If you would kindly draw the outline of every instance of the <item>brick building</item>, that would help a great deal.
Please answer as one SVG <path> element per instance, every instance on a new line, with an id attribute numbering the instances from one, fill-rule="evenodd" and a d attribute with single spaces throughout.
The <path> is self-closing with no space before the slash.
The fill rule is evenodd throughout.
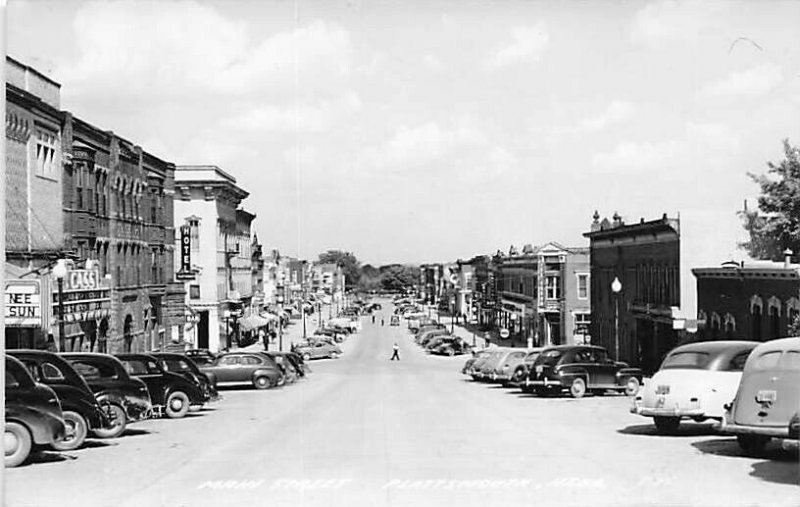
<path id="1" fill-rule="evenodd" d="M 605 219 L 601 222 L 596 212 L 590 232 L 583 234 L 590 240 L 591 280 L 590 296 L 592 313 L 590 329 L 592 343 L 606 347 L 612 356 L 644 369 L 647 374 L 656 371 L 664 355 L 678 344 L 679 340 L 676 323 L 680 321 L 681 289 L 680 279 L 681 237 L 679 220 L 664 215 L 661 219 L 627 225 L 616 213 L 612 221 Z M 617 294 L 611 289 L 614 279 L 621 281 L 621 289 Z"/>
<path id="2" fill-rule="evenodd" d="M 698 320 L 701 325 L 698 331 L 698 340 L 734 339 L 743 340 L 764 341 L 787 336 L 789 327 L 800 314 L 800 264 L 790 263 L 790 253 L 784 263 L 768 261 L 728 262 L 719 267 L 692 269 L 697 281 L 698 309 Z"/>
<path id="3" fill-rule="evenodd" d="M 65 256 L 62 205 L 62 170 L 60 85 L 30 67 L 6 57 L 6 147 L 4 176 L 6 185 L 4 218 L 5 224 L 5 237 L 6 321 L 5 338 L 7 347 L 45 347 L 48 333 L 55 323 L 52 306 L 49 302 L 55 286 L 49 270 L 56 260 Z M 16 294 L 29 301 L 22 305 L 11 305 Z"/>

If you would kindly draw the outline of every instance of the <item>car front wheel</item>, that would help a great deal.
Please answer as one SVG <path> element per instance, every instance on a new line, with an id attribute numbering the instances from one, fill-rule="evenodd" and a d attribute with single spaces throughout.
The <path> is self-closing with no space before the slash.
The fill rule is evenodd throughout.
<path id="1" fill-rule="evenodd" d="M 654 423 L 657 429 L 660 434 L 671 434 L 677 431 L 680 425 L 680 418 L 676 417 L 671 417 L 656 416 L 654 419 Z"/>
<path id="2" fill-rule="evenodd" d="M 111 422 L 111 426 L 104 428 L 99 428 L 92 431 L 93 435 L 99 438 L 114 438 L 122 434 L 126 428 L 127 420 L 126 414 L 123 408 L 115 404 L 109 404 L 102 407 L 104 411 Z"/>
<path id="3" fill-rule="evenodd" d="M 175 419 L 184 417 L 188 413 L 190 406 L 190 402 L 188 396 L 184 393 L 180 391 L 174 391 L 168 396 L 165 409 L 165 412 L 168 418 Z"/>
<path id="4" fill-rule="evenodd" d="M 628 396 L 635 396 L 639 391 L 641 385 L 639 381 L 636 377 L 631 377 L 626 381 L 625 394 Z"/>
<path id="5" fill-rule="evenodd" d="M 81 446 L 85 440 L 88 433 L 88 426 L 85 418 L 76 412 L 67 410 L 62 413 L 66 428 L 66 433 L 63 439 L 52 444 L 53 449 L 60 451 L 66 451 L 73 450 Z"/>
<path id="6" fill-rule="evenodd" d="M 15 467 L 21 464 L 28 458 L 32 445 L 32 438 L 30 433 L 26 427 L 15 422 L 5 421 L 4 442 L 5 459 L 4 466 L 7 468 Z"/>
<path id="7" fill-rule="evenodd" d="M 586 391 L 586 384 L 584 380 L 580 378 L 575 378 L 570 387 L 570 393 L 573 398 L 581 398 L 585 395 Z"/>
<path id="8" fill-rule="evenodd" d="M 311 357 L 310 354 L 306 353 L 304 353 L 302 357 L 304 361 L 306 361 L 310 360 Z"/>

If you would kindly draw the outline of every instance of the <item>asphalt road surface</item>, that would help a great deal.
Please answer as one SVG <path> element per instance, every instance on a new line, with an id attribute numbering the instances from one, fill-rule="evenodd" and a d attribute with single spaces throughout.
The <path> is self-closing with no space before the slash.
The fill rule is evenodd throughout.
<path id="1" fill-rule="evenodd" d="M 6 506 L 98 505 L 129 506 L 267 505 L 274 506 L 385 506 L 682 505 L 800 505 L 798 450 L 772 446 L 766 458 L 743 457 L 734 439 L 714 434 L 709 425 L 686 424 L 678 436 L 658 437 L 649 420 L 628 413 L 629 399 L 623 396 L 587 397 L 583 399 L 541 398 L 469 380 L 458 372 L 466 359 L 428 356 L 418 348 L 405 327 L 389 327 L 389 311 L 385 311 L 385 327 L 365 317 L 362 332 L 347 339 L 341 359 L 312 361 L 313 374 L 296 384 L 273 390 L 224 390 L 224 399 L 207 409 L 181 420 L 153 420 L 132 425 L 123 437 L 113 440 L 91 440 L 86 448 L 67 453 L 45 452 L 27 466 L 5 471 Z M 399 342 L 401 361 L 390 362 L 393 341 Z"/>

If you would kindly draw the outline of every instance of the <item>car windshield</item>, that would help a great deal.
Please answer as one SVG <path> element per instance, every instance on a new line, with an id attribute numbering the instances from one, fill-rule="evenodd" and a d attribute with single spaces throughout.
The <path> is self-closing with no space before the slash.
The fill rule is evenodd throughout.
<path id="1" fill-rule="evenodd" d="M 176 372 L 190 372 L 193 370 L 188 363 L 184 360 L 170 358 L 162 360 L 162 365 L 164 365 L 166 370 Z"/>
<path id="2" fill-rule="evenodd" d="M 692 351 L 688 351 L 684 352 L 679 352 L 668 355 L 662 364 L 661 369 L 706 369 L 709 362 L 710 356 L 708 352 Z"/>

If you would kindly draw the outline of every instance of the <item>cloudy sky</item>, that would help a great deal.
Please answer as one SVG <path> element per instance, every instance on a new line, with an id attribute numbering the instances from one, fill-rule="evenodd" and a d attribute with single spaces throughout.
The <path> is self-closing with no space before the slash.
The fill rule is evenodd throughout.
<path id="1" fill-rule="evenodd" d="M 758 195 L 746 172 L 764 172 L 767 160 L 780 160 L 783 138 L 800 143 L 800 2 L 566 2 L 562 1 L 496 2 L 438 1 L 379 2 L 135 1 L 96 2 L 7 0 L 8 53 L 62 83 L 62 107 L 103 128 L 114 131 L 159 156 L 179 164 L 215 164 L 232 174 L 250 194 L 243 207 L 257 214 L 256 230 L 265 246 L 309 258 L 328 248 L 345 248 L 370 263 L 444 261 L 552 240 L 581 247 L 595 209 L 610 217 L 616 210 L 629 221 L 678 215 L 725 259 L 740 235 L 736 214 L 745 198 Z"/>

